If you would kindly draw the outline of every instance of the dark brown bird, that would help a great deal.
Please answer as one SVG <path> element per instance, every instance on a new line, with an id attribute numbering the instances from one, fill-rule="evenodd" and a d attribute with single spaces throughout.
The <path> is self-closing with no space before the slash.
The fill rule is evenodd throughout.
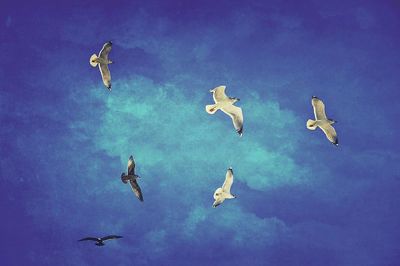
<path id="1" fill-rule="evenodd" d="M 140 188 L 137 182 L 137 178 L 140 178 L 140 176 L 136 175 L 135 172 L 135 162 L 133 157 L 132 154 L 129 158 L 128 163 L 128 173 L 127 175 L 124 173 L 121 174 L 121 178 L 122 182 L 126 184 L 129 181 L 132 190 L 138 199 L 143 202 L 143 196 Z"/>
<path id="2" fill-rule="evenodd" d="M 88 241 L 88 240 L 92 241 L 96 241 L 95 245 L 99 246 L 103 246 L 105 245 L 104 242 L 105 241 L 109 240 L 122 238 L 122 236 L 113 235 L 109 235 L 101 238 L 89 237 L 83 238 L 77 241 Z"/>

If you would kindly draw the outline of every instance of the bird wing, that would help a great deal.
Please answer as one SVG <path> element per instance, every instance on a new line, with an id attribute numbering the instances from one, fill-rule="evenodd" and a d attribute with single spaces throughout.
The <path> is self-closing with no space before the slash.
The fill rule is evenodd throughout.
<path id="1" fill-rule="evenodd" d="M 89 240 L 94 241 L 98 241 L 98 238 L 90 237 L 85 237 L 87 238 L 83 238 L 77 241 L 85 241 Z"/>
<path id="2" fill-rule="evenodd" d="M 108 60 L 108 55 L 110 52 L 112 47 L 112 43 L 110 42 L 108 42 L 104 44 L 100 52 L 99 53 L 99 57 L 106 60 L 107 62 Z"/>
<path id="3" fill-rule="evenodd" d="M 107 89 L 111 90 L 111 75 L 107 64 L 99 64 L 99 67 L 103 82 Z"/>
<path id="4" fill-rule="evenodd" d="M 315 97 L 313 97 L 312 100 L 312 104 L 314 111 L 314 113 L 316 120 L 323 120 L 327 119 L 325 111 L 325 106 L 323 102 L 319 98 Z"/>
<path id="5" fill-rule="evenodd" d="M 133 157 L 132 154 L 129 158 L 127 168 L 128 166 L 128 175 L 135 175 L 135 162 Z"/>
<path id="6" fill-rule="evenodd" d="M 210 91 L 214 92 L 213 93 L 213 98 L 215 102 L 216 103 L 220 101 L 222 101 L 228 98 L 229 97 L 225 94 L 225 90 L 226 86 L 219 86 Z"/>
<path id="7" fill-rule="evenodd" d="M 241 136 L 243 132 L 243 116 L 242 109 L 239 107 L 233 105 L 229 105 L 225 107 L 221 109 L 221 110 L 232 118 L 232 121 L 235 128 L 239 135 Z"/>
<path id="8" fill-rule="evenodd" d="M 226 176 L 224 184 L 222 186 L 223 191 L 225 192 L 230 193 L 230 191 L 233 181 L 233 172 L 232 168 L 229 168 L 226 173 Z"/>
<path id="9" fill-rule="evenodd" d="M 132 190 L 135 194 L 137 198 L 141 201 L 143 201 L 143 196 L 140 188 L 136 180 L 137 179 L 132 179 L 134 180 L 130 180 L 130 183 Z"/>
<path id="10" fill-rule="evenodd" d="M 100 239 L 103 241 L 109 240 L 122 238 L 122 236 L 114 235 L 111 235 L 103 237 Z"/>
<path id="11" fill-rule="evenodd" d="M 337 134 L 334 128 L 331 124 L 326 123 L 319 127 L 322 129 L 329 141 L 335 145 L 338 145 L 338 139 Z"/>
<path id="12" fill-rule="evenodd" d="M 223 204 L 221 203 L 225 200 L 223 199 L 218 199 L 214 201 L 213 206 L 215 208 L 221 204 Z"/>

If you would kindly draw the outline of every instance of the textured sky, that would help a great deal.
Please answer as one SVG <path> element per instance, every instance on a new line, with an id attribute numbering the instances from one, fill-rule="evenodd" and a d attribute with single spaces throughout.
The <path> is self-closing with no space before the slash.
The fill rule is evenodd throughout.
<path id="1" fill-rule="evenodd" d="M 184 1 L 52 2 L 33 3 L 5 2 L 0 17 L 0 156 L 0 198 L 1 218 L 0 265 L 279 265 L 336 266 L 397 265 L 400 259 L 399 238 L 400 145 L 395 133 L 399 131 L 400 43 L 400 4 L 396 1 L 292 1 Z M 211 116 L 205 112 L 204 106 L 213 102 L 209 89 L 226 84 L 228 96 L 239 97 L 244 116 L 244 136 L 238 137 L 229 118 L 220 111 Z M 339 148 L 331 145 L 320 130 L 313 132 L 306 129 L 305 122 L 313 117 L 311 95 L 316 95 L 325 101 L 328 117 L 338 121 Z M 113 89 L 111 93 L 104 88 L 98 70 L 89 65 L 89 56 L 99 51 L 104 42 L 113 40 L 113 48 L 110 54 Z M 142 204 L 120 179 L 131 153 L 135 157 L 144 199 Z M 235 177 L 232 192 L 238 197 L 212 209 L 214 189 L 222 185 L 228 166 L 233 166 Z M 101 236 L 116 233 L 125 237 L 101 247 L 75 241 L 87 235 Z"/>

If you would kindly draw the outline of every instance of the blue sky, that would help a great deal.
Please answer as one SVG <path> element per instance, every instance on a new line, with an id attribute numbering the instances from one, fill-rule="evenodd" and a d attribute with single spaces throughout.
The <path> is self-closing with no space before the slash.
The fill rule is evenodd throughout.
<path id="1" fill-rule="evenodd" d="M 397 265 L 399 260 L 399 201 L 400 177 L 398 132 L 400 71 L 400 5 L 395 1 L 337 1 L 329 3 L 307 0 L 299 1 L 152 1 L 85 2 L 33 3 L 5 2 L 0 17 L 0 49 L 4 52 L 0 64 L 0 195 L 2 239 L 0 246 L 1 265 L 194 265 Z M 228 95 L 240 98 L 245 120 L 243 138 L 238 138 L 228 117 L 220 111 L 211 117 L 203 107 L 213 102 L 209 89 L 225 84 Z M 312 115 L 311 95 L 316 95 L 325 101 L 328 116 L 338 121 L 336 125 L 340 143 L 338 149 L 328 142 L 321 131 L 309 132 L 304 125 Z M 113 40 L 113 49 L 110 54 L 113 89 L 110 94 L 103 86 L 98 71 L 89 65 L 89 56 L 99 51 L 104 41 Z M 135 156 L 145 202 L 140 203 L 119 178 L 131 153 Z M 231 191 L 239 198 L 224 202 L 219 208 L 212 208 L 214 190 L 222 184 L 228 166 L 233 166 L 236 177 Z M 88 235 L 99 236 L 116 233 L 125 237 L 102 248 L 76 240 Z"/>

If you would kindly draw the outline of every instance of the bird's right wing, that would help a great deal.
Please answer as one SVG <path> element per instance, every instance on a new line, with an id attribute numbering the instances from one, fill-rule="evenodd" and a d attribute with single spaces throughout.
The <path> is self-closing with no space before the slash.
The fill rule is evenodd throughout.
<path id="1" fill-rule="evenodd" d="M 243 130 L 243 116 L 242 109 L 239 107 L 233 105 L 229 105 L 221 109 L 222 111 L 231 117 L 233 124 L 237 132 L 240 136 L 242 136 Z"/>
<path id="2" fill-rule="evenodd" d="M 132 179 L 134 180 L 130 180 L 130 183 L 132 190 L 136 196 L 140 201 L 143 201 L 143 196 L 140 188 L 136 180 L 137 179 Z"/>
<path id="3" fill-rule="evenodd" d="M 314 111 L 315 119 L 318 120 L 323 120 L 327 119 L 325 111 L 325 106 L 323 102 L 319 98 L 315 97 L 313 97 L 312 100 L 312 104 Z"/>
<path id="4" fill-rule="evenodd" d="M 110 42 L 108 42 L 104 44 L 100 52 L 99 53 L 99 57 L 105 59 L 107 62 L 108 60 L 108 55 L 110 52 L 112 47 L 112 43 Z"/>
<path id="5" fill-rule="evenodd" d="M 335 145 L 338 145 L 338 139 L 337 134 L 333 126 L 327 123 L 319 127 L 322 129 L 329 141 Z"/>
<path id="6" fill-rule="evenodd" d="M 128 166 L 128 175 L 135 175 L 135 161 L 132 155 L 129 158 L 127 168 Z"/>
<path id="7" fill-rule="evenodd" d="M 111 75 L 107 64 L 99 64 L 99 67 L 103 82 L 103 83 L 107 89 L 111 90 Z"/>
<path id="8" fill-rule="evenodd" d="M 87 238 L 83 238 L 77 241 L 85 241 L 89 240 L 94 241 L 98 241 L 98 239 L 93 237 L 85 237 Z"/>
<path id="9" fill-rule="evenodd" d="M 109 240 L 122 238 L 122 236 L 114 235 L 108 235 L 110 236 L 102 237 L 101 240 L 104 241 Z"/>
<path id="10" fill-rule="evenodd" d="M 211 92 L 213 93 L 213 98 L 215 102 L 216 103 L 224 100 L 228 98 L 226 94 L 225 95 L 225 90 L 226 86 L 219 86 L 210 91 Z"/>
<path id="11" fill-rule="evenodd" d="M 223 191 L 225 192 L 230 193 L 230 191 L 233 181 L 233 172 L 232 168 L 229 168 L 226 173 L 226 176 L 224 184 L 222 186 Z"/>

